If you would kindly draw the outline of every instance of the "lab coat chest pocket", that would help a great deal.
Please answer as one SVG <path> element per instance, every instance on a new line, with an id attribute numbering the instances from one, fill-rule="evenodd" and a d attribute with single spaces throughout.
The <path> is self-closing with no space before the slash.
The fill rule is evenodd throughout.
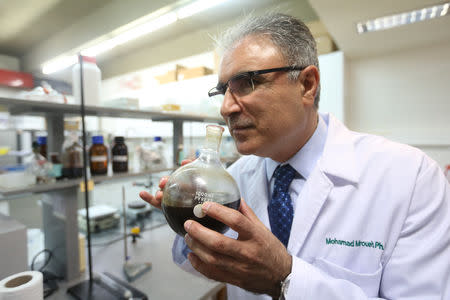
<path id="1" fill-rule="evenodd" d="M 358 273 L 352 270 L 343 267 L 329 261 L 325 260 L 321 258 L 317 258 L 312 264 L 330 276 L 335 278 L 349 281 L 360 287 L 365 293 L 369 297 L 378 297 L 379 288 L 382 274 L 382 267 L 381 262 L 377 269 L 372 272 L 368 273 Z"/>

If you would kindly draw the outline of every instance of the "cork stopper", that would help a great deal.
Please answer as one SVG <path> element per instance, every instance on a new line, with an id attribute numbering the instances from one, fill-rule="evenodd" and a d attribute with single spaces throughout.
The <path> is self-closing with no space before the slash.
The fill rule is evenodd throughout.
<path id="1" fill-rule="evenodd" d="M 222 126 L 214 125 L 207 125 L 206 128 L 206 137 L 205 148 L 207 149 L 211 149 L 215 151 L 218 151 L 220 146 L 222 136 L 224 129 Z"/>

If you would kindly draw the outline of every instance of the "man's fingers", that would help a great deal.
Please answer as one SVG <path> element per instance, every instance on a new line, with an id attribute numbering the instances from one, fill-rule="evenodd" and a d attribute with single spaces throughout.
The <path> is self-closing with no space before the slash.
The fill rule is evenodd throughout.
<path id="1" fill-rule="evenodd" d="M 192 159 L 184 159 L 183 161 L 182 159 L 181 166 L 183 166 L 193 161 Z"/>
<path id="2" fill-rule="evenodd" d="M 192 251 L 190 254 L 194 254 L 198 260 L 196 269 L 201 272 L 208 277 L 218 280 L 217 276 L 219 271 L 228 274 L 236 272 L 242 272 L 241 267 L 238 261 L 235 257 L 228 255 L 230 253 L 220 253 L 210 249 L 207 245 L 203 245 L 199 240 L 193 239 L 189 234 L 185 234 L 185 241 L 188 246 Z M 231 279 L 224 278 L 222 281 Z"/>
<path id="3" fill-rule="evenodd" d="M 157 191 L 155 195 L 155 199 L 159 202 L 161 203 L 163 198 L 163 192 L 161 191 Z"/>
<path id="4" fill-rule="evenodd" d="M 252 224 L 248 218 L 240 212 L 236 210 L 219 204 L 214 202 L 206 202 L 202 204 L 202 211 L 209 216 L 225 224 L 241 235 L 250 235 L 252 231 Z"/>
<path id="5" fill-rule="evenodd" d="M 193 250 L 191 247 L 192 244 L 194 247 L 202 247 L 195 243 L 199 243 L 210 250 L 220 254 L 232 257 L 241 258 L 244 256 L 240 251 L 241 248 L 236 245 L 238 241 L 223 235 L 217 232 L 207 228 L 197 222 L 192 220 L 185 221 L 185 230 L 187 231 L 189 240 L 186 240 L 187 245 Z M 193 239 L 196 242 L 192 242 Z"/>
<path id="6" fill-rule="evenodd" d="M 225 254 L 216 252 L 212 249 L 208 248 L 209 247 L 204 245 L 199 241 L 194 239 L 187 233 L 184 238 L 187 246 L 197 255 L 199 259 L 208 264 L 211 265 L 222 268 L 229 266 L 230 257 Z"/>
<path id="7" fill-rule="evenodd" d="M 188 254 L 188 258 L 192 266 L 199 272 L 205 276 L 209 278 L 220 282 L 224 282 L 233 283 L 231 277 L 230 279 L 229 273 L 224 271 L 219 268 L 216 267 L 201 260 L 195 253 L 192 252 Z"/>
<path id="8" fill-rule="evenodd" d="M 161 207 L 161 199 L 159 199 L 159 200 L 152 195 L 145 191 L 141 191 L 139 194 L 140 197 L 145 201 L 155 207 L 160 209 Z"/>
<path id="9" fill-rule="evenodd" d="M 159 184 L 159 188 L 161 189 L 165 189 L 164 188 L 167 182 L 169 177 L 167 176 L 163 176 L 160 180 Z"/>

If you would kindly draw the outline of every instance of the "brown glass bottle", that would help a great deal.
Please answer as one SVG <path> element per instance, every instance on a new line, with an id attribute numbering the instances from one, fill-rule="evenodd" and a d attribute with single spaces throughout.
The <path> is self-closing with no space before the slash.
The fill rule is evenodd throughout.
<path id="1" fill-rule="evenodd" d="M 93 144 L 89 151 L 90 165 L 90 169 L 91 175 L 103 175 L 107 173 L 108 160 L 107 149 L 103 142 L 103 136 L 93 136 L 92 139 Z"/>
<path id="2" fill-rule="evenodd" d="M 115 173 L 128 172 L 128 150 L 126 145 L 124 142 L 124 137 L 119 136 L 114 138 L 114 145 L 112 149 L 112 164 L 113 172 Z"/>
<path id="3" fill-rule="evenodd" d="M 38 136 L 37 139 L 37 143 L 39 146 L 39 152 L 43 157 L 47 158 L 47 137 L 45 136 Z"/>
<path id="4" fill-rule="evenodd" d="M 63 165 L 62 172 L 62 176 L 69 179 L 82 177 L 83 172 L 83 155 L 82 151 L 83 151 L 81 146 L 78 142 L 78 136 L 76 132 L 72 132 L 66 139 L 63 144 L 62 165 Z"/>

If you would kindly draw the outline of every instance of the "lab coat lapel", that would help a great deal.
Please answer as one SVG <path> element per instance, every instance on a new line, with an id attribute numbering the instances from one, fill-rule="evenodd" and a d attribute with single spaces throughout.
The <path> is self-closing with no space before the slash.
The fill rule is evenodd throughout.
<path id="1" fill-rule="evenodd" d="M 354 146 L 356 139 L 346 127 L 338 120 L 334 116 L 326 114 L 322 116 L 328 124 L 328 133 L 322 156 L 307 180 L 297 199 L 290 239 L 288 245 L 288 251 L 295 255 L 300 251 L 307 237 L 318 217 L 322 208 L 334 186 L 334 180 L 343 180 L 352 183 L 357 183 L 360 176 L 360 172 L 355 159 L 356 156 Z"/>
<path id="2" fill-rule="evenodd" d="M 316 220 L 322 207 L 326 200 L 333 186 L 333 184 L 324 173 L 317 168 L 316 167 L 305 184 L 300 194 L 296 200 L 296 204 L 290 238 L 288 245 L 288 251 L 292 254 L 297 254 L 301 249 L 307 236 Z"/>

